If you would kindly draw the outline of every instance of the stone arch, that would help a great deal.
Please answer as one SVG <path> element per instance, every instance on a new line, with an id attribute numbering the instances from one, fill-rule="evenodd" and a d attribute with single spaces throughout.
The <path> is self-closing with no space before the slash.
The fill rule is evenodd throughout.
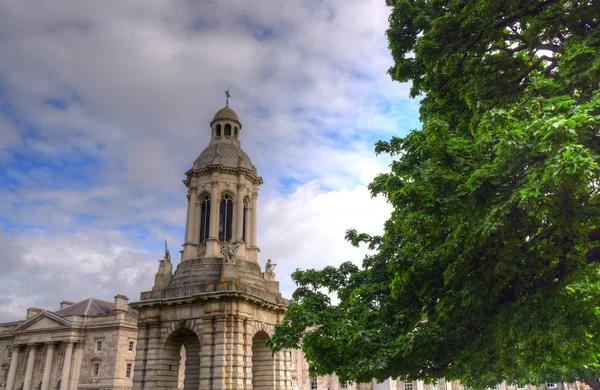
<path id="1" fill-rule="evenodd" d="M 164 342 L 162 348 L 158 376 L 159 388 L 172 389 L 176 389 L 180 387 L 180 364 L 185 364 L 185 368 L 181 369 L 183 376 L 183 389 L 198 389 L 199 385 L 200 363 L 200 343 L 198 335 L 189 328 L 180 328 L 171 332 Z"/>
<path id="2" fill-rule="evenodd" d="M 254 336 L 252 340 L 252 378 L 253 390 L 261 390 L 272 389 L 274 384 L 275 378 L 274 372 L 275 368 L 274 360 L 271 354 L 271 350 L 266 345 L 266 343 L 270 337 L 264 330 L 259 330 Z"/>

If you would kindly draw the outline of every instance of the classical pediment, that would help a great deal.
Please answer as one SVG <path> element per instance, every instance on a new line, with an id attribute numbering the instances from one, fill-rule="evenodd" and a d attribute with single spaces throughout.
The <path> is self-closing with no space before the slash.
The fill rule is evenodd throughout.
<path id="1" fill-rule="evenodd" d="M 71 326 L 70 322 L 62 318 L 50 313 L 46 312 L 42 312 L 27 320 L 16 328 L 12 330 L 12 333 L 16 333 L 21 332 L 37 330 L 65 329 Z"/>

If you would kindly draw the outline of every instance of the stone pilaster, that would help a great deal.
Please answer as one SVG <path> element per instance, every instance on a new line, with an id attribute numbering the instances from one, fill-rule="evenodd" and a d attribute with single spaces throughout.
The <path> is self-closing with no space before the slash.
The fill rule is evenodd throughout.
<path id="1" fill-rule="evenodd" d="M 235 316 L 234 318 L 232 344 L 233 349 L 232 364 L 232 371 L 231 375 L 233 383 L 232 382 L 233 389 L 241 389 L 245 388 L 245 348 L 244 319 L 240 316 Z"/>
<path id="2" fill-rule="evenodd" d="M 39 390 L 49 390 L 50 386 L 51 379 L 53 358 L 54 356 L 55 344 L 52 342 L 47 342 L 45 361 L 41 389 Z"/>
<path id="3" fill-rule="evenodd" d="M 227 315 L 227 323 L 226 341 L 227 345 L 226 350 L 226 364 L 226 389 L 233 389 L 233 379 L 232 375 L 233 371 L 233 357 L 235 352 L 234 349 L 233 337 L 234 331 L 234 315 Z"/>
<path id="4" fill-rule="evenodd" d="M 250 319 L 246 318 L 243 323 L 243 339 L 244 341 L 243 345 L 244 351 L 244 373 L 245 383 L 243 387 L 245 389 L 252 389 L 252 376 L 253 378 L 252 369 L 252 339 Z"/>
<path id="5" fill-rule="evenodd" d="M 7 381 L 6 390 L 13 390 L 15 382 L 17 367 L 19 355 L 19 346 L 15 344 L 15 345 L 12 346 L 12 354 Z"/>
<path id="6" fill-rule="evenodd" d="M 227 332 L 227 316 L 216 317 L 216 327 L 214 335 L 213 360 L 213 383 L 212 390 L 226 390 L 226 382 L 225 382 L 227 375 L 226 369 L 227 369 Z"/>
<path id="7" fill-rule="evenodd" d="M 287 389 L 285 381 L 284 355 L 284 351 L 280 351 L 275 354 L 274 358 L 275 380 L 275 389 L 285 390 Z"/>
<path id="8" fill-rule="evenodd" d="M 212 379 L 214 351 L 214 334 L 216 325 L 215 320 L 211 317 L 204 319 L 203 324 L 204 324 L 201 337 L 200 356 L 200 390 L 208 390 L 212 389 Z"/>
<path id="9" fill-rule="evenodd" d="M 26 365 L 26 369 L 24 379 L 23 390 L 30 390 L 33 377 L 34 366 L 35 362 L 36 348 L 36 344 L 28 344 L 27 349 L 28 347 L 28 356 Z"/>
<path id="10" fill-rule="evenodd" d="M 137 351 L 143 351 L 139 357 L 136 353 L 135 367 L 142 367 L 140 374 L 142 379 L 139 383 L 135 380 L 134 385 L 134 390 L 151 390 L 159 388 L 160 374 L 160 352 L 162 346 L 160 342 L 160 322 L 151 322 L 146 324 L 140 324 L 138 329 L 143 329 L 144 339 L 142 340 L 138 337 L 138 346 Z M 138 335 L 141 334 L 138 330 Z"/>
<path id="11" fill-rule="evenodd" d="M 72 361 L 73 343 L 72 341 L 67 341 L 65 351 L 63 363 L 60 386 L 60 390 L 69 390 L 69 383 L 70 373 Z"/>
<path id="12" fill-rule="evenodd" d="M 77 390 L 79 382 L 81 367 L 82 362 L 83 352 L 84 343 L 78 342 L 75 346 L 75 355 L 73 359 L 73 366 L 71 371 L 70 390 Z"/>

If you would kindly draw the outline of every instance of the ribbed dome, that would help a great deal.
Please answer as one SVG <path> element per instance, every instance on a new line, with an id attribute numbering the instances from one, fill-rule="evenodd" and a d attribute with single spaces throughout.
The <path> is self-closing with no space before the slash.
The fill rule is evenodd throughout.
<path id="1" fill-rule="evenodd" d="M 224 167 L 235 168 L 243 168 L 251 171 L 255 173 L 257 172 L 248 155 L 240 148 L 238 144 L 232 143 L 215 142 L 210 144 L 208 147 L 203 150 L 195 162 L 198 168 L 204 168 L 210 165 L 223 165 Z"/>
<path id="2" fill-rule="evenodd" d="M 237 115 L 232 109 L 227 106 L 218 111 L 215 115 L 212 121 L 221 119 L 230 120 L 234 120 L 238 122 L 239 122 L 238 116 Z"/>

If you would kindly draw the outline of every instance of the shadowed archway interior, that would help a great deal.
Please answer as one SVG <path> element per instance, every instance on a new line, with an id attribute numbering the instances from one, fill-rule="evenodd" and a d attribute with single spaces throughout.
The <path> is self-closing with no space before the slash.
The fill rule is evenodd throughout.
<path id="1" fill-rule="evenodd" d="M 199 338 L 193 331 L 184 328 L 173 332 L 165 342 L 162 352 L 162 357 L 160 367 L 160 387 L 166 389 L 177 389 L 182 387 L 179 381 L 180 371 L 183 375 L 183 390 L 199 389 L 200 353 L 200 345 Z M 185 368 L 180 370 L 180 364 L 185 364 Z M 182 359 L 181 353 L 186 354 Z"/>
<path id="2" fill-rule="evenodd" d="M 252 367 L 253 379 L 252 377 L 253 390 L 262 390 L 273 389 L 275 377 L 274 374 L 274 361 L 269 348 L 265 345 L 269 338 L 268 334 L 264 331 L 260 331 L 253 336 L 252 351 Z"/>

